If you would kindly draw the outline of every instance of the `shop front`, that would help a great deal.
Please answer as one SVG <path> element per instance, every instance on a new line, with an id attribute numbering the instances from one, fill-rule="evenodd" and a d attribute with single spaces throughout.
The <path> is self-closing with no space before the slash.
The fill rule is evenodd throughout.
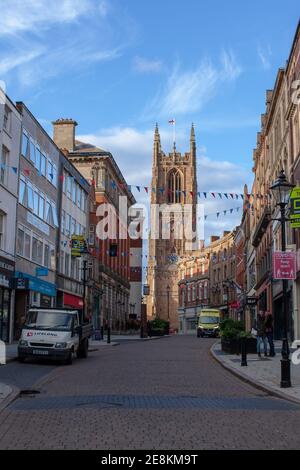
<path id="1" fill-rule="evenodd" d="M 22 327 L 24 324 L 27 310 L 31 307 L 39 307 L 48 308 L 54 307 L 56 295 L 56 286 L 53 284 L 23 272 L 16 272 L 15 275 L 13 284 L 15 291 L 15 314 L 14 337 L 17 341 L 19 339 Z"/>
<path id="2" fill-rule="evenodd" d="M 14 262 L 11 261 L 4 258 L 0 257 L 0 340 L 8 343 L 10 340 L 10 331 L 12 319 L 13 311 L 13 307 L 12 296 L 13 292 L 11 288 L 11 281 L 15 267 Z"/>
<path id="3" fill-rule="evenodd" d="M 11 278 L 12 280 L 14 269 L 14 263 L 1 257 L 0 260 L 0 340 L 6 342 L 6 343 L 10 341 L 10 330 L 13 312 L 12 299 Z"/>

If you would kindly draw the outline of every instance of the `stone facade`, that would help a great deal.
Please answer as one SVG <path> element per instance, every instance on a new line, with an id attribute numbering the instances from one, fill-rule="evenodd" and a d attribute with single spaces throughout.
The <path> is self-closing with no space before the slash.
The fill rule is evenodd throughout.
<path id="1" fill-rule="evenodd" d="M 101 287 L 102 305 L 100 316 L 99 327 L 110 327 L 114 332 L 126 331 L 130 313 L 129 299 L 130 293 L 130 240 L 128 236 L 123 240 L 119 233 L 120 199 L 123 195 L 126 199 L 127 210 L 135 204 L 135 200 L 111 153 L 92 145 L 74 140 L 77 123 L 72 120 L 59 119 L 53 123 L 54 127 L 54 137 L 59 148 L 65 151 L 68 158 L 88 182 L 94 187 L 95 197 L 95 204 L 90 216 L 90 225 L 89 229 L 90 235 L 90 249 L 94 258 L 94 263 L 98 273 L 97 281 Z M 114 208 L 117 219 L 117 228 L 116 239 L 107 238 L 106 240 L 100 240 L 97 236 L 96 228 L 99 221 L 97 210 L 102 204 L 109 204 Z M 126 228 L 129 226 L 129 215 L 127 215 Z"/>
<path id="2" fill-rule="evenodd" d="M 21 125 L 21 115 L 14 105 L 0 87 L 0 340 L 8 342 L 12 339 L 12 335 L 14 319 L 14 306 L 15 300 L 14 296 L 15 292 L 11 284 L 15 267 L 16 214 L 17 209 L 19 165 L 20 155 Z"/>
<path id="3" fill-rule="evenodd" d="M 178 260 L 189 253 L 195 248 L 192 237 L 186 237 L 185 229 L 181 240 L 178 232 L 185 226 L 178 221 L 182 214 L 184 208 L 189 208 L 190 213 L 189 226 L 195 230 L 196 224 L 197 184 L 196 163 L 196 147 L 194 127 L 192 127 L 190 141 L 190 152 L 183 155 L 176 150 L 175 144 L 172 152 L 167 155 L 162 151 L 159 130 L 156 126 L 154 141 L 154 147 L 152 175 L 151 210 L 151 230 L 149 238 L 148 277 L 147 281 L 150 288 L 150 294 L 147 299 L 147 312 L 148 318 L 158 317 L 170 321 L 171 328 L 177 330 L 179 326 L 178 317 Z M 156 212 L 158 205 L 166 207 L 163 215 Z M 158 228 L 160 233 L 153 234 Z"/>

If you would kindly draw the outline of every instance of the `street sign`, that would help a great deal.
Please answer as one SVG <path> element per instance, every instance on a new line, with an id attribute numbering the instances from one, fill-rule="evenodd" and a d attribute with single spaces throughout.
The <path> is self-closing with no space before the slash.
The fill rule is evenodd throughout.
<path id="1" fill-rule="evenodd" d="M 297 229 L 295 228 L 300 228 L 300 187 L 297 187 L 292 190 L 291 197 L 290 196 L 291 202 L 290 218 L 291 220 L 291 227 Z"/>
<path id="2" fill-rule="evenodd" d="M 87 254 L 88 252 L 87 244 L 86 240 L 84 236 L 73 235 L 71 241 L 71 256 L 74 257 L 80 257 L 84 254 Z"/>
<path id="3" fill-rule="evenodd" d="M 257 298 L 255 297 L 247 297 L 246 302 L 247 305 L 250 306 L 255 306 L 257 303 Z"/>
<path id="4" fill-rule="evenodd" d="M 38 267 L 36 269 L 36 276 L 39 277 L 44 277 L 48 276 L 49 272 L 49 269 L 48 268 Z"/>
<path id="5" fill-rule="evenodd" d="M 273 278 L 276 280 L 296 280 L 296 254 L 293 252 L 274 252 L 273 255 Z"/>

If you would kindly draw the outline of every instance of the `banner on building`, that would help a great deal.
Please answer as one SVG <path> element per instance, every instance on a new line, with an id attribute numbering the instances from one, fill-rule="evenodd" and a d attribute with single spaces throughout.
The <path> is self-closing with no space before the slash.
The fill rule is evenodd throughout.
<path id="1" fill-rule="evenodd" d="M 292 190 L 291 197 L 290 196 L 291 202 L 290 215 L 291 223 L 291 227 L 295 229 L 300 228 L 300 187 L 297 187 Z"/>
<path id="2" fill-rule="evenodd" d="M 296 262 L 296 254 L 293 252 L 274 252 L 273 255 L 273 278 L 276 280 L 295 280 L 297 275 Z"/>
<path id="3" fill-rule="evenodd" d="M 84 254 L 87 254 L 88 252 L 87 244 L 86 240 L 84 236 L 73 235 L 71 241 L 71 256 L 74 257 L 80 257 Z"/>

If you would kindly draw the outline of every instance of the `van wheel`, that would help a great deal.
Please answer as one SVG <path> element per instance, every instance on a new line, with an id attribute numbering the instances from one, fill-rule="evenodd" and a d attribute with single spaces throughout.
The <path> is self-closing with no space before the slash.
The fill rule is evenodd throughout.
<path id="1" fill-rule="evenodd" d="M 20 356 L 18 356 L 18 362 L 23 364 L 24 362 L 25 364 L 25 358 Z"/>
<path id="2" fill-rule="evenodd" d="M 72 365 L 73 359 L 73 353 L 74 352 L 70 351 L 67 358 L 65 362 L 66 365 Z"/>
<path id="3" fill-rule="evenodd" d="M 84 340 L 82 344 L 78 350 L 77 353 L 77 357 L 80 358 L 86 359 L 88 356 L 88 354 L 89 342 L 87 338 L 86 340 Z"/>
<path id="4" fill-rule="evenodd" d="M 198 329 L 197 331 L 197 337 L 200 338 L 201 337 L 201 333 Z"/>

